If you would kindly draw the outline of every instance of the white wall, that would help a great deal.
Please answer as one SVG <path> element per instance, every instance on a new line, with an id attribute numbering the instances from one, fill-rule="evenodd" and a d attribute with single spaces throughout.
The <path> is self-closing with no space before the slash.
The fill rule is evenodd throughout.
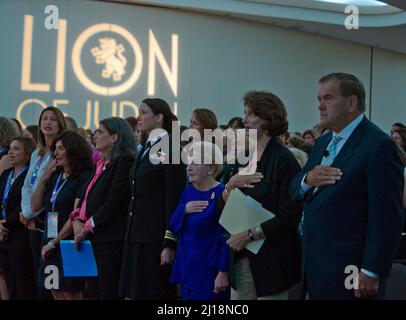
<path id="1" fill-rule="evenodd" d="M 401 122 L 406 123 L 406 56 L 386 51 L 375 49 L 373 57 L 372 105 L 372 110 L 371 117 L 373 121 L 385 131 L 389 132 L 391 125 L 396 122 Z"/>
<path id="2" fill-rule="evenodd" d="M 355 73 L 364 83 L 367 93 L 367 107 L 369 100 L 371 51 L 369 47 L 263 24 L 207 14 L 123 4 L 81 0 L 55 0 L 54 4 L 59 5 L 61 17 L 68 20 L 68 35 L 66 55 L 66 78 L 65 91 L 57 95 L 53 90 L 56 38 L 57 33 L 43 28 L 43 8 L 49 3 L 45 0 L 27 1 L 1 0 L 0 5 L 0 43 L 7 43 L 8 50 L 0 50 L 0 114 L 15 118 L 17 106 L 27 98 L 38 98 L 49 104 L 55 99 L 69 99 L 69 104 L 62 106 L 62 110 L 75 118 L 80 126 L 84 125 L 86 112 L 86 100 L 100 100 L 100 118 L 111 116 L 111 103 L 115 100 L 130 100 L 138 105 L 143 98 L 148 97 L 147 88 L 148 30 L 152 28 L 168 62 L 171 57 L 170 39 L 173 33 L 179 34 L 179 89 L 175 98 L 159 66 L 156 73 L 156 95 L 178 105 L 178 116 L 183 124 L 188 124 L 193 109 L 200 107 L 210 107 L 216 112 L 220 123 L 225 123 L 232 117 L 243 114 L 242 97 L 249 89 L 268 89 L 280 96 L 287 106 L 291 131 L 308 129 L 319 121 L 317 103 L 318 79 L 327 73 L 339 71 Z M 113 23 L 126 28 L 139 41 L 144 59 L 144 66 L 140 78 L 132 88 L 120 96 L 110 97 L 99 96 L 84 88 L 73 72 L 71 64 L 72 47 L 80 33 L 91 25 L 104 22 Z M 385 129 L 394 121 L 406 121 L 403 104 L 406 98 L 406 57 L 375 49 L 373 80 L 372 119 Z M 31 80 L 38 82 L 50 82 L 52 92 L 32 92 L 20 90 L 21 74 L 23 23 L 25 14 L 35 15 L 33 54 Z M 83 60 L 86 71 L 96 80 L 100 72 L 92 57 Z M 39 112 L 37 105 L 30 110 L 28 105 L 25 114 L 26 123 L 36 123 Z M 96 36 L 88 42 L 89 48 L 98 44 Z"/>
<path id="3" fill-rule="evenodd" d="M 229 118 L 242 114 L 243 110 L 241 99 L 245 92 L 252 89 L 266 89 L 272 91 L 282 98 L 288 109 L 291 130 L 302 130 L 311 127 L 319 121 L 316 96 L 318 88 L 318 81 L 321 76 L 334 71 L 353 72 L 363 80 L 369 94 L 370 48 L 341 41 L 314 36 L 309 34 L 271 26 L 221 17 L 198 14 L 189 14 L 182 20 L 183 28 L 183 49 L 185 59 L 181 61 L 181 68 L 186 68 L 185 76 L 181 81 L 179 94 L 182 98 L 180 116 L 181 120 L 188 120 L 193 109 L 199 107 L 207 106 L 215 109 L 220 123 L 226 123 Z"/>

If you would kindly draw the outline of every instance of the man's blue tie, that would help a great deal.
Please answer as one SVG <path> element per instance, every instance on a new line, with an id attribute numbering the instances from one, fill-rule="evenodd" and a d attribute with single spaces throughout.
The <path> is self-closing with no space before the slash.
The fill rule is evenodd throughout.
<path id="1" fill-rule="evenodd" d="M 337 153 L 337 145 L 343 138 L 339 136 L 335 135 L 331 140 L 326 150 L 327 151 L 327 155 L 324 157 L 323 158 L 320 165 L 325 166 L 330 166 L 333 162 L 336 157 Z"/>
<path id="2" fill-rule="evenodd" d="M 323 157 L 321 162 L 320 165 L 325 166 L 329 166 L 333 163 L 335 158 L 336 158 L 337 152 L 337 146 L 338 142 L 342 140 L 343 138 L 339 136 L 335 135 L 333 135 L 333 137 L 328 145 L 326 150 L 327 152 L 326 156 Z M 303 234 L 303 230 L 304 214 L 302 213 L 301 221 L 300 222 L 298 227 L 298 231 L 301 237 Z M 315 188 L 313 192 L 314 192 L 319 188 Z"/>

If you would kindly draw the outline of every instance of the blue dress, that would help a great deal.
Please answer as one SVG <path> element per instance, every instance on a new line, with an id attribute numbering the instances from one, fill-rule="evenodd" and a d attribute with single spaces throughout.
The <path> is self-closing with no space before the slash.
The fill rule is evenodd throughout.
<path id="1" fill-rule="evenodd" d="M 171 276 L 171 282 L 180 284 L 182 299 L 187 300 L 228 300 L 230 297 L 230 289 L 218 294 L 213 293 L 215 279 L 219 271 L 225 272 L 229 272 L 229 249 L 226 243 L 227 231 L 218 223 L 221 212 L 216 206 L 216 202 L 221 195 L 224 189 L 224 185 L 220 184 L 207 191 L 200 191 L 189 185 L 183 192 L 179 203 L 169 222 L 169 228 L 178 238 L 178 244 L 175 259 Z M 185 213 L 185 206 L 190 201 L 209 201 L 209 206 L 201 212 L 195 213 Z"/>

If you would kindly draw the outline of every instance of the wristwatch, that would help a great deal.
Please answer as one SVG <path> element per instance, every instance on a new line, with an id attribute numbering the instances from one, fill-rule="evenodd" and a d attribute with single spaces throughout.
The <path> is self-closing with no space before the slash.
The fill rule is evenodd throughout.
<path id="1" fill-rule="evenodd" d="M 248 229 L 248 236 L 250 240 L 254 240 L 254 237 L 251 229 Z"/>

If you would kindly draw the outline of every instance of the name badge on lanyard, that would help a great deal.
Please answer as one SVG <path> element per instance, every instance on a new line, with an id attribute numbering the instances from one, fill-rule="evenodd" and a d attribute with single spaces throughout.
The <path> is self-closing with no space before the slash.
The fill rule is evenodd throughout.
<path id="1" fill-rule="evenodd" d="M 58 234 L 58 211 L 57 213 L 55 209 L 56 207 L 56 201 L 59 193 L 62 189 L 66 182 L 69 178 L 66 178 L 61 185 L 59 185 L 61 181 L 63 173 L 61 173 L 58 178 L 54 187 L 50 201 L 51 201 L 52 211 L 48 212 L 47 219 L 47 237 L 50 238 L 55 238 Z"/>
<path id="2" fill-rule="evenodd" d="M 56 212 L 48 212 L 47 225 L 47 237 L 50 238 L 56 238 L 58 234 L 58 213 Z"/>

